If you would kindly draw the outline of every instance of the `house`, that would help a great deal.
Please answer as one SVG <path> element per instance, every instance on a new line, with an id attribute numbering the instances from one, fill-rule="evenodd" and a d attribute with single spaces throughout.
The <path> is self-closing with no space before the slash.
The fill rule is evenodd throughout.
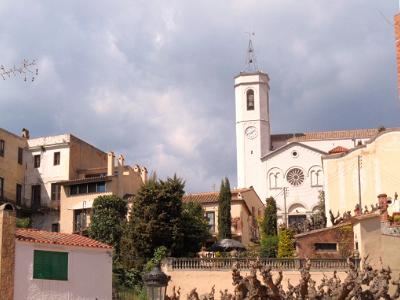
<path id="1" fill-rule="evenodd" d="M 147 168 L 136 165 L 132 167 L 124 165 L 124 157 L 120 156 L 117 167 L 114 166 L 116 156 L 111 152 L 107 153 L 101 150 L 71 134 L 66 134 L 34 138 L 30 138 L 29 130 L 23 129 L 22 138 L 0 128 L 0 201 L 12 203 L 16 205 L 18 215 L 22 217 L 30 217 L 33 228 L 55 232 L 60 231 L 60 219 L 62 215 L 70 220 L 64 219 L 64 229 L 67 223 L 69 227 L 64 232 L 73 233 L 73 215 L 78 215 L 77 220 L 81 220 L 80 216 L 87 215 L 95 195 L 111 193 L 123 197 L 129 197 L 135 194 L 138 188 L 147 179 Z M 63 194 L 68 200 L 63 206 L 61 199 Z M 83 197 L 83 191 L 86 186 L 86 192 Z M 77 205 L 86 205 L 77 209 Z M 80 188 L 74 193 L 73 188 Z M 62 208 L 68 209 L 63 213 Z M 112 160 L 108 159 L 111 154 Z M 69 194 L 71 188 L 73 193 Z"/>
<path id="2" fill-rule="evenodd" d="M 0 263 L 0 299 L 4 300 L 37 299 L 112 299 L 112 247 L 80 235 L 43 231 L 32 229 L 15 229 L 15 213 L 12 204 L 5 204 L 0 207 Z"/>
<path id="3" fill-rule="evenodd" d="M 348 211 L 353 211 L 358 203 L 364 211 L 367 206 L 367 210 L 371 211 L 371 205 L 375 205 L 377 202 L 375 195 L 382 194 L 386 191 L 395 198 L 396 193 L 399 193 L 400 177 L 398 170 L 398 166 L 400 166 L 400 129 L 387 129 L 380 132 L 377 136 L 360 146 L 346 151 L 334 154 L 322 156 L 322 160 L 324 175 L 325 204 L 327 213 L 331 210 L 335 215 L 338 211 L 340 215 Z M 398 209 L 399 201 L 394 199 L 388 210 L 392 213 Z M 330 225 L 330 220 L 328 215 L 328 222 Z"/>
<path id="4" fill-rule="evenodd" d="M 232 237 L 243 243 L 246 247 L 253 242 L 258 242 L 259 240 L 258 218 L 262 217 L 264 213 L 264 205 L 253 188 L 232 189 L 231 193 L 232 196 L 231 201 Z M 205 215 L 208 221 L 212 236 L 216 239 L 218 232 L 218 202 L 219 192 L 206 192 L 204 193 L 190 194 L 184 195 L 183 202 L 195 202 L 200 203 L 205 212 Z"/>
<path id="5" fill-rule="evenodd" d="M 115 156 L 113 152 L 109 152 L 107 156 L 107 166 L 100 168 L 81 169 L 76 179 L 57 182 L 61 186 L 60 211 L 60 231 L 68 233 L 81 233 L 85 231 L 90 222 L 90 215 L 94 199 L 99 196 L 104 195 L 114 195 L 127 200 L 135 195 L 140 187 L 147 179 L 147 169 L 136 165 L 132 167 L 124 164 L 124 157 L 120 155 L 117 162 L 117 166 L 115 166 Z"/>

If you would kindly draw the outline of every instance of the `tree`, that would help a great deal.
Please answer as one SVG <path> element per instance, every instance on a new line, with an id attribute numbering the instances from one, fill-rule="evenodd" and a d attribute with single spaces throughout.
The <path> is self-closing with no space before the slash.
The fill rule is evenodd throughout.
<path id="1" fill-rule="evenodd" d="M 294 250 L 295 252 L 294 245 L 294 234 L 292 230 L 284 226 L 280 229 L 279 233 L 278 254 L 278 258 L 290 258 L 294 257 Z"/>
<path id="2" fill-rule="evenodd" d="M 225 177 L 222 181 L 221 184 L 218 202 L 218 239 L 229 239 L 232 237 L 231 232 L 231 193 L 229 180 Z"/>
<path id="3" fill-rule="evenodd" d="M 277 234 L 277 208 L 276 203 L 273 197 L 271 197 L 266 199 L 266 207 L 264 213 L 264 218 L 262 222 L 261 223 L 261 231 L 267 236 L 276 236 Z"/>
<path id="4" fill-rule="evenodd" d="M 184 239 L 184 256 L 190 256 L 200 251 L 201 247 L 207 240 L 210 236 L 210 233 L 207 219 L 204 216 L 204 211 L 200 204 L 196 202 L 191 202 L 187 203 L 184 203 L 182 209 L 182 220 Z"/>
<path id="5" fill-rule="evenodd" d="M 318 197 L 319 198 L 319 202 L 315 209 L 315 212 L 314 212 L 311 217 L 313 230 L 314 229 L 326 228 L 327 221 L 325 209 L 325 192 L 321 190 Z"/>
<path id="6" fill-rule="evenodd" d="M 261 256 L 266 257 L 276 257 L 278 249 L 277 224 L 277 208 L 276 203 L 273 197 L 271 197 L 266 200 L 266 207 L 264 213 L 264 217 L 260 223 L 261 231 Z"/>
<path id="7" fill-rule="evenodd" d="M 126 220 L 127 212 L 127 203 L 122 199 L 113 195 L 108 195 L 104 196 L 99 196 L 94 199 L 90 226 L 88 232 L 90 237 L 96 240 L 112 245 L 115 249 L 116 258 L 118 257 L 120 250 L 120 242 Z"/>
<path id="8" fill-rule="evenodd" d="M 150 180 L 141 187 L 135 197 L 130 213 L 129 222 L 124 233 L 121 243 L 121 261 L 125 268 L 142 267 L 153 255 L 155 249 L 161 246 L 165 246 L 169 250 L 169 254 L 173 256 L 179 256 L 183 253 L 184 239 L 181 219 L 182 209 L 182 197 L 184 193 L 184 182 L 175 175 L 173 178 L 169 178 L 165 181 L 159 180 Z"/>

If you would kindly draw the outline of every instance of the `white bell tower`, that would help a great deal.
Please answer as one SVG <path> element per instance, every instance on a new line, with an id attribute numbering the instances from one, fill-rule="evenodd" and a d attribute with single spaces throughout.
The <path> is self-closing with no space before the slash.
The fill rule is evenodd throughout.
<path id="1" fill-rule="evenodd" d="M 261 198 L 266 194 L 267 182 L 266 166 L 260 159 L 270 151 L 271 142 L 270 137 L 269 100 L 269 78 L 267 74 L 259 71 L 256 65 L 252 43 L 250 38 L 245 71 L 235 77 L 235 94 L 236 116 L 237 165 L 237 173 L 238 187 L 240 188 L 253 186 L 263 202 L 265 199 Z"/>

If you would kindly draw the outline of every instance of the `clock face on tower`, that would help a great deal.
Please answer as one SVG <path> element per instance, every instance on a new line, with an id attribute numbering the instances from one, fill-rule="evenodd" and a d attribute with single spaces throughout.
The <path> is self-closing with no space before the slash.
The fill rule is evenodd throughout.
<path id="1" fill-rule="evenodd" d="M 245 134 L 248 139 L 252 139 L 256 138 L 258 134 L 257 132 L 257 128 L 253 126 L 250 126 L 245 129 Z"/>

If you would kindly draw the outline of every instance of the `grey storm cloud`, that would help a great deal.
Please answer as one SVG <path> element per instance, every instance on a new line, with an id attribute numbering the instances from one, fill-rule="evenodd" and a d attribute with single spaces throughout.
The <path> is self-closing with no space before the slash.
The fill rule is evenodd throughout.
<path id="1" fill-rule="evenodd" d="M 1 65 L 10 66 L 26 58 L 37 58 L 40 76 L 32 83 L 15 78 L 0 82 L 0 126 L 17 133 L 23 127 L 29 128 L 33 137 L 70 132 L 106 151 L 111 150 L 126 154 L 128 162 L 145 165 L 162 177 L 177 174 L 186 180 L 188 192 L 207 191 L 218 187 L 222 177 L 229 176 L 234 187 L 236 180 L 236 159 L 233 78 L 243 69 L 248 31 L 256 31 L 254 42 L 259 68 L 269 74 L 271 90 L 270 100 L 272 127 L 274 133 L 386 126 L 398 126 L 399 106 L 396 83 L 396 65 L 392 19 L 398 8 L 396 1 L 349 0 L 319 1 L 270 0 L 192 1 L 19 1 L 3 0 L 0 4 L 0 41 Z"/>

